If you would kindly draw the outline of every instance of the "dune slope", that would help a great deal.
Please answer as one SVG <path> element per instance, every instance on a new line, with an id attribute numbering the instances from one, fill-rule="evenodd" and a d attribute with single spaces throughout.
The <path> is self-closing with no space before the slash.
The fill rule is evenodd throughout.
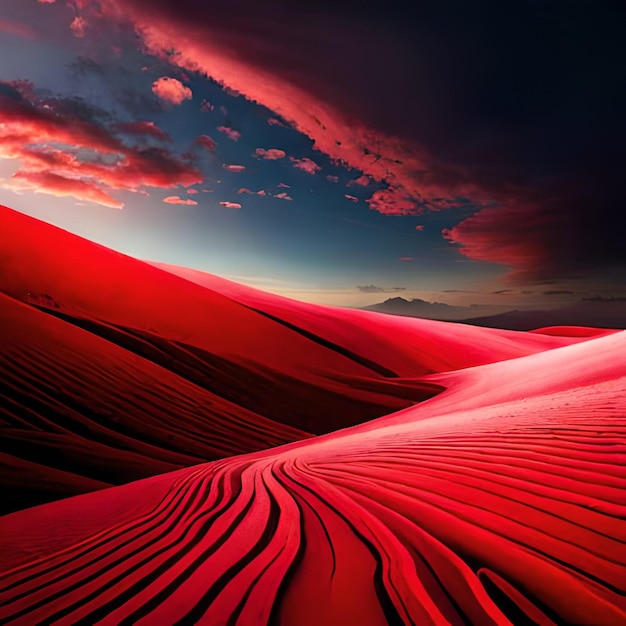
<path id="1" fill-rule="evenodd" d="M 623 624 L 626 619 L 625 491 L 626 333 L 619 333 L 559 349 L 503 362 L 430 376 L 447 390 L 418 405 L 365 424 L 277 449 L 227 459 L 0 517 L 0 548 L 5 556 L 0 577 L 0 619 L 3 623 L 208 624 L 498 624 Z"/>

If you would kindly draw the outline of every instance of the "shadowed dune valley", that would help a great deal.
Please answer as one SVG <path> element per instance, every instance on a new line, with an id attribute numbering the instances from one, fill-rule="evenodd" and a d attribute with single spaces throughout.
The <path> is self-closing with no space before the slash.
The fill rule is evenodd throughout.
<path id="1" fill-rule="evenodd" d="M 249 287 L 199 270 L 135 259 L 8 208 L 0 206 L 0 421 L 1 427 L 0 624 L 282 625 L 287 626 L 576 624 L 617 626 L 626 622 L 626 331 L 604 328 L 556 326 L 520 332 L 308 303 Z"/>

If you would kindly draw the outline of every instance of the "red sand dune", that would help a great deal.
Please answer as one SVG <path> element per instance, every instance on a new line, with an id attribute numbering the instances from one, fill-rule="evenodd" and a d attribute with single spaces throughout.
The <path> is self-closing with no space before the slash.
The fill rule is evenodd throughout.
<path id="1" fill-rule="evenodd" d="M 278 445 L 360 423 L 427 399 L 441 387 L 415 380 L 418 376 L 522 356 L 582 340 L 477 328 L 306 304 L 260 292 L 204 273 L 178 268 L 156 268 L 9 209 L 0 207 L 0 293 L 0 375 L 0 415 L 5 430 L 0 449 L 4 471 L 0 480 L 6 495 L 0 508 L 4 512 L 201 462 Z"/>
<path id="2" fill-rule="evenodd" d="M 0 517 L 4 572 L 0 577 L 0 619 L 4 623 L 110 623 L 373 624 L 400 623 L 433 624 L 622 624 L 626 620 L 625 525 L 626 332 L 564 348 L 500 363 L 429 377 L 449 389 L 422 404 L 362 425 L 277 449 L 216 462 Z"/>
<path id="3" fill-rule="evenodd" d="M 26 487 L 30 500 L 98 490 L 0 517 L 0 624 L 279 624 L 303 626 L 361 624 L 626 624 L 626 470 L 626 331 L 598 337 L 591 331 L 556 329 L 557 335 L 502 331 L 296 303 L 195 271 L 150 266 L 9 210 L 0 212 L 0 369 L 0 408 L 4 493 Z M 115 488 L 106 485 L 157 472 L 166 472 Z M 199 460 L 237 454 L 207 463 Z"/>

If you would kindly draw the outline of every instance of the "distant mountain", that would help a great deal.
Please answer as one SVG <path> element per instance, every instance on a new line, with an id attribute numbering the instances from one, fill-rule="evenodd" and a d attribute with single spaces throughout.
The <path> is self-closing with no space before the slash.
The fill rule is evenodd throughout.
<path id="1" fill-rule="evenodd" d="M 516 330 L 529 330 L 552 326 L 581 326 L 616 329 L 626 329 L 626 299 L 607 299 L 595 298 L 582 300 L 570 306 L 549 310 L 533 310 L 525 311 L 515 310 L 495 315 L 480 317 L 471 317 L 459 321 L 478 326 Z"/>
<path id="2" fill-rule="evenodd" d="M 435 320 L 460 322 L 478 326 L 514 330 L 530 330 L 551 326 L 581 326 L 616 329 L 626 329 L 626 298 L 594 298 L 584 299 L 566 307 L 548 310 L 520 310 L 502 311 L 500 306 L 480 305 L 468 307 L 456 306 L 416 299 L 408 300 L 401 297 L 395 297 L 373 305 L 362 307 L 366 310 L 404 316 Z M 489 314 L 491 309 L 498 312 Z"/>
<path id="3" fill-rule="evenodd" d="M 401 297 L 392 297 L 383 302 L 361 308 L 366 310 L 404 316 L 446 321 L 462 321 L 472 317 L 500 314 L 506 309 L 496 305 L 478 305 L 469 307 L 461 306 L 454 306 L 437 302 L 429 302 L 418 298 L 409 300 Z"/>

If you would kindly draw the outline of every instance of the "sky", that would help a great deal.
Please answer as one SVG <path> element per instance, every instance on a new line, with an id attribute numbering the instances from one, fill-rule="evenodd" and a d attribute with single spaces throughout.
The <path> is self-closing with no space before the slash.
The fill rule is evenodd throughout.
<path id="1" fill-rule="evenodd" d="M 626 127 L 625 3 L 616 1 L 537 0 L 491 1 L 391 2 L 251 0 L 1 0 L 0 5 L 0 203 L 136 257 L 193 267 L 301 300 L 344 306 L 362 306 L 397 296 L 481 307 L 480 313 L 516 308 L 553 308 L 587 297 L 625 297 L 626 285 L 624 179 Z"/>

